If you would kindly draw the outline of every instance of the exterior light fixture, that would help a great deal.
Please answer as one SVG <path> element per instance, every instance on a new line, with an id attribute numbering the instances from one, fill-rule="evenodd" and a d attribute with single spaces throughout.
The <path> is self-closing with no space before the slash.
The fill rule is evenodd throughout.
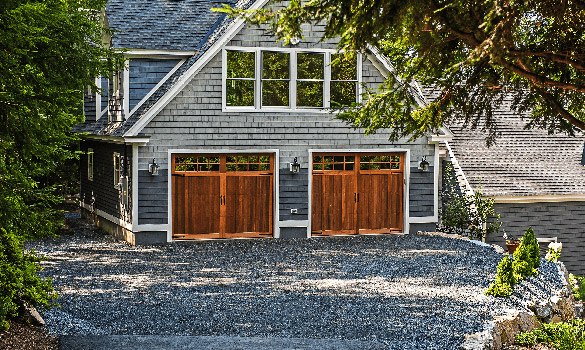
<path id="1" fill-rule="evenodd" d="M 159 174 L 158 170 L 160 166 L 156 163 L 154 157 L 152 163 L 149 163 L 149 167 L 148 169 L 151 176 L 158 176 Z"/>
<path id="2" fill-rule="evenodd" d="M 298 173 L 300 171 L 301 167 L 301 166 L 297 161 L 297 157 L 295 157 L 292 164 L 291 162 L 290 165 L 290 172 L 293 173 Z"/>
<path id="3" fill-rule="evenodd" d="M 299 44 L 300 40 L 298 37 L 292 37 L 290 40 L 290 44 L 293 46 L 295 46 Z"/>
<path id="4" fill-rule="evenodd" d="M 426 156 L 423 156 L 421 161 L 419 162 L 418 169 L 424 172 L 430 171 L 429 170 L 429 164 L 427 160 L 426 161 Z"/>

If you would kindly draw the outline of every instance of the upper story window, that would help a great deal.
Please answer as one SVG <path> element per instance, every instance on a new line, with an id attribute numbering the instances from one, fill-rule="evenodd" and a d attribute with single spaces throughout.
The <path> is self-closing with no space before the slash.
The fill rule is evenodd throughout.
<path id="1" fill-rule="evenodd" d="M 224 52 L 224 71 L 223 106 L 225 110 L 252 111 L 262 110 L 295 111 L 318 110 L 347 106 L 359 101 L 359 55 L 349 58 L 332 50 L 274 49 L 240 48 L 227 48 Z"/>

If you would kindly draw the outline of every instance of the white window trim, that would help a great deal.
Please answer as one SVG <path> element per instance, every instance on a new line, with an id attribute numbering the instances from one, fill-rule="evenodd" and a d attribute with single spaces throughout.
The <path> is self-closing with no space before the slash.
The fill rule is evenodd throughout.
<path id="1" fill-rule="evenodd" d="M 114 151 L 113 156 L 113 166 L 114 184 L 114 188 L 118 189 L 121 182 L 121 162 L 120 153 Z"/>
<path id="2" fill-rule="evenodd" d="M 308 113 L 331 113 L 330 104 L 331 54 L 341 53 L 337 50 L 333 49 L 291 48 L 259 47 L 237 47 L 227 46 L 222 49 L 222 112 L 285 112 Z M 285 52 L 290 54 L 290 67 L 291 71 L 289 77 L 289 107 L 278 107 L 262 106 L 261 100 L 262 68 L 262 51 Z M 227 51 L 255 52 L 255 77 L 254 106 L 227 106 L 227 93 L 226 89 L 227 71 Z M 325 54 L 324 89 L 323 88 L 324 102 L 323 108 L 315 107 L 296 107 L 296 100 L 297 66 L 296 62 L 297 53 L 308 52 L 321 53 Z M 362 103 L 362 54 L 356 53 L 357 65 L 357 95 L 356 102 Z"/>
<path id="3" fill-rule="evenodd" d="M 93 181 L 94 174 L 93 169 L 94 159 L 94 153 L 93 148 L 88 148 L 87 153 L 88 176 L 88 180 L 91 181 Z"/>

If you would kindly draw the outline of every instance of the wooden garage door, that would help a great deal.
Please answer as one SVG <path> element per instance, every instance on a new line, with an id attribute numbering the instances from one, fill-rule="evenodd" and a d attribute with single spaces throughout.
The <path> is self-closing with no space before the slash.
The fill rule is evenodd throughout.
<path id="1" fill-rule="evenodd" d="M 312 233 L 316 235 L 330 235 L 403 232 L 403 207 L 404 155 L 400 153 L 314 153 L 313 157 L 312 196 Z"/>
<path id="2" fill-rule="evenodd" d="M 230 154 L 216 155 L 194 154 L 174 154 L 172 160 L 173 239 L 259 237 L 273 236 L 273 185 L 274 163 L 272 154 Z"/>

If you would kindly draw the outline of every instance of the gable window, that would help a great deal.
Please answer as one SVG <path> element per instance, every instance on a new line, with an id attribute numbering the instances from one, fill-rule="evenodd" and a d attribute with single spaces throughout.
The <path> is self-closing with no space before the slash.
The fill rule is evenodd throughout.
<path id="1" fill-rule="evenodd" d="M 93 159 L 94 153 L 92 148 L 88 148 L 87 155 L 87 169 L 88 179 L 89 181 L 93 181 Z"/>
<path id="2" fill-rule="evenodd" d="M 224 67 L 223 105 L 225 110 L 248 110 L 293 111 L 322 110 L 347 106 L 359 101 L 360 94 L 359 87 L 359 55 L 350 58 L 333 50 L 236 48 L 228 48 L 223 51 Z"/>

